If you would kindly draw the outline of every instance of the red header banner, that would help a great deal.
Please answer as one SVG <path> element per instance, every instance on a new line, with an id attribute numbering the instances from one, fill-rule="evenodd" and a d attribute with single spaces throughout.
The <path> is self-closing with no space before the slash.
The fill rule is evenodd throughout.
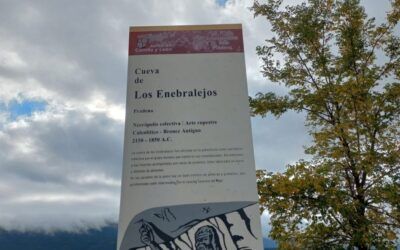
<path id="1" fill-rule="evenodd" d="M 197 27 L 193 31 L 189 28 L 193 26 L 188 26 L 188 30 L 151 30 L 139 29 L 139 31 L 131 30 L 129 40 L 129 55 L 175 54 L 186 54 L 209 53 L 238 53 L 243 52 L 243 44 L 242 29 L 232 28 L 207 29 L 207 25 L 203 31 Z"/>

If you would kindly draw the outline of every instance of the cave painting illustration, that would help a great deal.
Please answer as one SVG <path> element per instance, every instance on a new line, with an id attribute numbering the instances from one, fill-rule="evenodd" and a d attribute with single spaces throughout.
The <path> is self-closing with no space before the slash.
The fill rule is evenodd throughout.
<path id="1" fill-rule="evenodd" d="M 154 208 L 143 211 L 134 217 L 129 224 L 121 243 L 120 250 L 229 250 L 251 250 L 255 248 L 246 244 L 258 239 L 253 233 L 251 217 L 248 212 L 258 208 L 256 202 L 220 202 L 222 203 L 193 204 Z"/>

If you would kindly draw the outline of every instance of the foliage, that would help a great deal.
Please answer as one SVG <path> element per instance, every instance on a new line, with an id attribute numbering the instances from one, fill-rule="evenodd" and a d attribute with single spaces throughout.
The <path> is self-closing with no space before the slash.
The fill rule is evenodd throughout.
<path id="1" fill-rule="evenodd" d="M 253 114 L 264 116 L 269 113 L 278 117 L 288 110 L 305 113 L 307 120 L 307 126 L 313 139 L 312 145 L 305 150 L 312 156 L 312 160 L 289 165 L 284 173 L 270 173 L 258 170 L 258 184 L 261 209 L 267 209 L 271 216 L 271 237 L 277 240 L 281 249 L 369 249 L 373 247 L 380 249 L 393 249 L 400 229 L 400 76 L 400 38 L 394 33 L 400 18 L 400 0 L 393 1 L 385 23 L 377 25 L 373 18 L 368 18 L 364 9 L 357 0 L 310 0 L 299 5 L 282 7 L 282 0 L 268 0 L 262 4 L 256 1 L 252 8 L 256 16 L 264 16 L 271 24 L 274 37 L 265 41 L 267 45 L 258 47 L 257 51 L 263 60 L 263 74 L 273 82 L 286 85 L 289 94 L 278 96 L 273 93 L 260 93 L 249 100 Z"/>

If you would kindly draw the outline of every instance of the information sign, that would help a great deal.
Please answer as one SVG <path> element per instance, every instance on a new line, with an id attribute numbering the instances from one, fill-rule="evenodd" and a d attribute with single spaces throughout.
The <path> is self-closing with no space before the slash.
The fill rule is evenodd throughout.
<path id="1" fill-rule="evenodd" d="M 121 201 L 118 240 L 118 250 L 136 249 L 194 249 L 198 250 L 247 249 L 262 250 L 262 239 L 257 200 L 255 169 L 248 101 L 242 31 L 241 25 L 227 25 L 172 26 L 152 27 L 134 27 L 130 28 L 128 79 L 125 134 Z"/>

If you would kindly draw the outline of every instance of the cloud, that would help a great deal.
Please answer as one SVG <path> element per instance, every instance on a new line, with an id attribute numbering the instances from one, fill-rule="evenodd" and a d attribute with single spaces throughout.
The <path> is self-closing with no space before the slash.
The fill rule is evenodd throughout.
<path id="1" fill-rule="evenodd" d="M 284 170 L 287 165 L 295 163 L 300 159 L 309 159 L 310 157 L 304 153 L 304 145 L 310 144 L 311 139 L 304 127 L 304 123 L 305 119 L 303 114 L 298 114 L 293 112 L 289 112 L 281 116 L 278 121 L 275 117 L 268 117 L 263 119 L 259 118 L 253 118 L 252 120 L 254 148 L 257 168 L 266 170 L 270 172 L 275 172 Z"/>
<path id="2" fill-rule="evenodd" d="M 121 171 L 123 122 L 107 117 L 106 112 L 93 112 L 88 115 L 89 111 L 76 109 L 57 113 L 38 113 L 30 117 L 26 117 L 8 123 L 0 133 L 0 157 L 1 161 L 0 190 L 0 219 L 2 227 L 17 229 L 35 229 L 40 225 L 41 229 L 48 230 L 58 226 L 63 229 L 70 229 L 84 221 L 92 225 L 103 223 L 107 220 L 116 222 L 118 210 Z"/>

